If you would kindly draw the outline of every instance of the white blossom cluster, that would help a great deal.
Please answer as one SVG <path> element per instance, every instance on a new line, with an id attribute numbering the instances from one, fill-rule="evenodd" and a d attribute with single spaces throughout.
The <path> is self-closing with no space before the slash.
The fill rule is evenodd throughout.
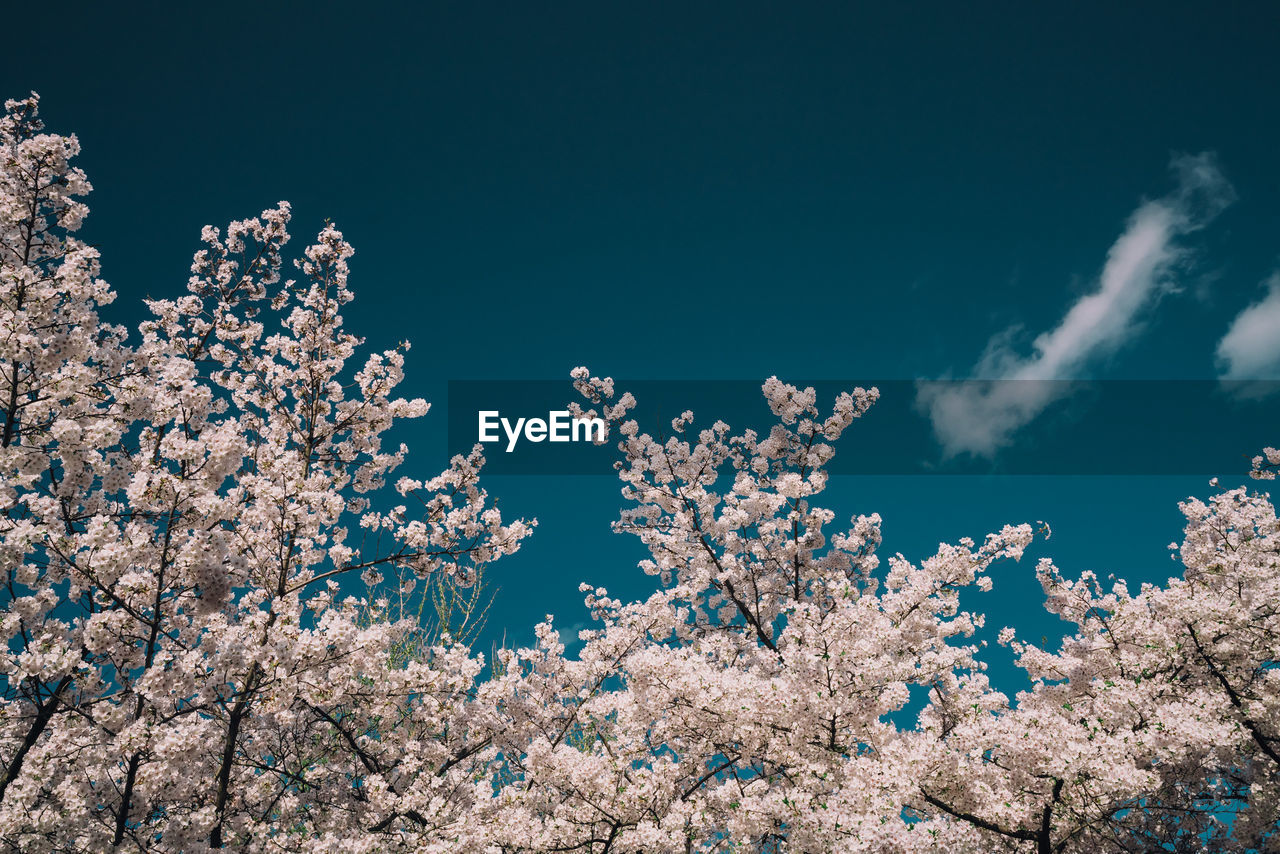
<path id="1" fill-rule="evenodd" d="M 98 277 L 97 253 L 71 236 L 87 212 L 75 138 L 43 133 L 34 98 L 9 102 L 0 125 L 0 570 L 4 575 L 0 701 L 0 848 L 17 851 L 478 852 L 927 852 L 1268 851 L 1280 843 L 1280 524 L 1268 496 L 1235 488 L 1185 502 L 1179 576 L 1137 589 L 1087 573 L 1069 579 L 1047 558 L 1035 566 L 1047 610 L 1071 627 L 1061 644 L 1033 643 L 1007 628 L 992 635 L 1028 678 L 1014 697 L 990 683 L 981 597 L 1037 537 L 1029 524 L 945 545 L 920 562 L 882 553 L 882 519 L 874 513 L 844 519 L 820 504 L 836 443 L 877 401 L 876 389 L 853 389 L 822 409 L 814 393 L 771 378 L 762 389 L 775 420 L 766 434 L 680 413 L 665 436 L 640 431 L 633 397 L 580 367 L 572 385 L 612 428 L 625 507 L 614 527 L 639 539 L 656 592 L 631 603 L 589 584 L 580 588 L 594 622 L 572 655 L 548 616 L 529 647 L 479 656 L 444 630 L 430 637 L 390 597 L 436 596 L 477 587 L 487 566 L 517 548 L 534 523 L 504 520 L 478 482 L 484 459 L 478 447 L 432 478 L 397 476 L 408 449 L 383 443 L 396 421 L 425 415 L 426 402 L 399 398 L 405 347 L 355 360 L 362 342 L 343 327 L 352 247 L 328 224 L 286 277 L 289 206 L 203 233 L 185 296 L 153 301 L 136 337 L 97 318 L 114 293 Z M 1280 458 L 1269 448 L 1253 463 L 1257 476 L 1273 475 Z"/>
<path id="2" fill-rule="evenodd" d="M 1280 448 L 1266 447 L 1262 454 L 1255 456 L 1252 461 L 1252 468 L 1250 474 L 1254 479 L 1263 480 L 1274 480 L 1276 476 L 1276 471 L 1280 469 Z"/>

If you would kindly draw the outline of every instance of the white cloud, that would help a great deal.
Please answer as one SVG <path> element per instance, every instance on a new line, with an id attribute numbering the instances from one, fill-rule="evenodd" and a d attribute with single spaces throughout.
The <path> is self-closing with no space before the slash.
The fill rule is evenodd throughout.
<path id="1" fill-rule="evenodd" d="M 1232 380 L 1280 379 L 1280 271 L 1271 275 L 1267 282 L 1268 292 L 1262 299 L 1246 308 L 1234 319 L 1225 335 L 1218 344 L 1216 353 L 1222 379 Z"/>
<path id="2" fill-rule="evenodd" d="M 918 388 L 917 405 L 931 417 L 934 430 L 948 457 L 963 453 L 989 457 L 1011 440 L 1013 433 L 1070 390 L 1070 384 L 1055 381 L 1080 378 L 1091 364 L 1115 352 L 1139 332 L 1145 314 L 1161 296 L 1176 288 L 1175 272 L 1188 251 L 1179 240 L 1205 226 L 1234 199 L 1234 193 L 1210 153 L 1175 158 L 1170 165 L 1177 178 L 1176 190 L 1163 198 L 1144 202 L 1131 215 L 1124 231 L 1111 247 L 1094 289 L 1072 305 L 1057 326 L 1035 338 L 1029 355 L 1014 350 L 1012 329 L 993 337 L 972 373 L 977 379 L 1022 381 L 978 383 L 924 383 Z"/>

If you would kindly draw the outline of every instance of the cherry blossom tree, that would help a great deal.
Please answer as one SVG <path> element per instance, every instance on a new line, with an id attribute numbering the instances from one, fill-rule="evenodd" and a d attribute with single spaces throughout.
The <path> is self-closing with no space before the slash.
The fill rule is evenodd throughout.
<path id="1" fill-rule="evenodd" d="M 427 403 L 398 397 L 408 345 L 356 358 L 364 343 L 344 327 L 353 249 L 331 223 L 292 260 L 287 203 L 203 234 L 184 296 L 147 301 L 147 319 L 132 331 L 99 319 L 115 295 L 100 277 L 98 252 L 73 236 L 87 213 L 76 138 L 43 132 L 34 97 L 8 102 L 0 128 L 0 506 L 4 648 L 0 664 L 0 843 L 16 851 L 927 852 L 1266 851 L 1280 842 L 1280 524 L 1268 495 L 1237 487 L 1185 502 L 1178 574 L 1161 585 L 1067 576 L 1047 558 L 1037 564 L 1046 612 L 1069 626 L 1061 643 L 1030 643 L 1006 628 L 992 638 L 1012 650 L 1027 685 L 1011 695 L 991 681 L 982 598 L 1038 536 L 1026 523 L 946 545 L 919 562 L 883 553 L 880 516 L 842 518 L 822 503 L 835 446 L 876 403 L 876 389 L 854 389 L 822 407 L 814 392 L 771 379 L 761 389 L 774 418 L 766 433 L 680 415 L 657 437 L 639 430 L 633 397 L 582 368 L 573 371 L 578 416 L 603 416 L 616 442 L 624 507 L 614 528 L 641 541 L 655 592 L 631 603 L 584 585 L 584 602 L 595 621 L 573 655 L 548 617 L 529 646 L 480 657 L 467 646 L 485 609 L 481 583 L 490 564 L 517 549 L 533 522 L 505 521 L 478 480 L 484 461 L 478 449 L 423 480 L 397 475 L 408 448 L 388 445 L 395 424 L 427 414 Z M 1252 462 L 1254 478 L 1273 479 L 1280 455 L 1269 447 Z"/>
<path id="2" fill-rule="evenodd" d="M 1280 625 L 1276 612 L 1280 525 L 1268 497 L 1238 489 L 1186 503 L 1181 575 L 1132 595 L 1122 581 L 1105 591 L 1092 573 L 1070 581 L 1047 559 L 1037 567 L 1048 611 L 1074 626 L 1056 652 L 1019 641 L 1008 628 L 998 633 L 1032 683 L 1012 700 L 989 683 L 983 643 L 971 639 L 985 619 L 960 607 L 960 599 L 991 588 L 995 562 L 1020 557 L 1034 535 L 1027 525 L 946 547 L 917 567 L 895 555 L 881 568 L 879 517 L 855 517 L 846 531 L 827 532 L 835 514 L 816 506 L 834 443 L 875 400 L 874 389 L 842 395 L 823 416 L 812 392 L 769 380 L 763 391 L 778 421 L 766 438 L 717 423 L 688 439 L 693 413 L 676 418 L 665 441 L 642 433 L 628 415 L 636 401 L 580 369 L 573 378 L 581 391 L 618 430 L 626 508 L 616 529 L 639 536 L 651 554 L 641 567 L 660 579 L 661 590 L 642 603 L 621 603 L 601 589 L 583 588 L 602 628 L 584 633 L 584 649 L 571 660 L 549 623 L 540 627 L 538 647 L 518 654 L 530 732 L 503 747 L 516 772 L 497 800 L 511 834 L 477 839 L 510 850 L 1094 851 L 1267 850 L 1277 843 L 1276 750 Z"/>
<path id="3" fill-rule="evenodd" d="M 476 452 L 427 481 L 402 478 L 394 485 L 405 504 L 379 510 L 370 501 L 405 457 L 406 448 L 384 448 L 383 437 L 397 421 L 426 414 L 426 402 L 395 397 L 407 346 L 351 364 L 361 341 L 342 328 L 351 247 L 328 225 L 296 263 L 300 279 L 283 279 L 289 205 L 204 233 L 185 297 L 151 301 L 137 342 L 98 320 L 96 310 L 114 296 L 98 276 L 98 253 L 70 236 L 85 215 L 85 175 L 70 165 L 77 140 L 41 132 L 35 97 L 8 104 L 0 139 L 4 149 L 0 335 L 5 347 L 0 396 L 6 403 L 0 477 L 6 507 L 0 531 L 7 585 L 0 748 L 4 763 L 0 833 L 15 851 L 279 847 L 288 838 L 328 840 L 341 851 L 352 834 L 373 839 L 406 816 L 395 804 L 416 786 L 415 767 L 447 775 L 477 751 L 460 708 L 483 664 L 447 638 L 407 665 L 393 654 L 414 626 L 368 618 L 368 602 L 338 595 L 343 576 L 376 591 L 387 569 L 472 582 L 494 560 L 514 550 L 530 528 L 524 521 L 505 524 L 476 479 L 483 460 Z M 413 822 L 427 826 L 435 818 L 412 809 Z"/>
<path id="4" fill-rule="evenodd" d="M 1015 708 L 990 689 L 937 694 L 929 714 L 938 745 L 936 778 L 926 782 L 926 800 L 936 808 L 1006 840 L 1034 840 L 1037 850 L 1150 850 L 1161 845 L 1200 851 L 1212 837 L 1226 850 L 1269 850 L 1280 841 L 1278 786 L 1280 779 L 1280 526 L 1270 500 L 1241 488 L 1221 491 L 1207 502 L 1191 499 L 1180 506 L 1187 520 L 1183 543 L 1172 545 L 1185 570 L 1163 586 L 1146 584 L 1135 594 L 1120 580 L 1106 590 L 1092 573 L 1069 581 L 1047 560 L 1038 569 L 1049 610 L 1077 627 L 1056 652 L 1014 640 L 1011 631 L 1001 633 L 1034 681 L 1034 689 L 1020 694 Z M 994 709 L 993 716 L 969 711 L 978 707 Z"/>
<path id="5" fill-rule="evenodd" d="M 651 553 L 642 568 L 659 578 L 661 589 L 645 602 L 622 604 L 600 589 L 583 591 L 604 628 L 588 633 L 577 660 L 564 659 L 564 646 L 548 624 L 540 628 L 538 648 L 521 654 L 534 731 L 528 743 L 504 745 L 504 755 L 520 758 L 515 779 L 497 799 L 522 817 L 502 846 L 543 850 L 931 850 L 936 841 L 905 810 L 918 793 L 920 772 L 911 737 L 895 721 L 914 692 L 981 667 L 972 637 L 983 618 L 958 607 L 962 589 L 990 587 L 988 572 L 999 559 L 1019 557 L 1033 536 L 1030 526 L 1009 527 L 983 541 L 947 546 L 917 567 L 897 555 L 881 570 L 879 516 L 855 517 L 847 529 L 831 532 L 834 512 L 817 506 L 835 441 L 872 405 L 878 393 L 860 388 L 839 397 L 824 417 L 812 393 L 770 379 L 763 391 L 778 421 L 766 437 L 748 430 L 735 436 L 721 421 L 687 439 L 693 413 L 676 418 L 666 441 L 639 432 L 627 394 L 612 403 L 612 382 L 577 371 L 574 380 L 621 435 L 619 469 L 629 503 L 616 529 L 637 535 Z"/>

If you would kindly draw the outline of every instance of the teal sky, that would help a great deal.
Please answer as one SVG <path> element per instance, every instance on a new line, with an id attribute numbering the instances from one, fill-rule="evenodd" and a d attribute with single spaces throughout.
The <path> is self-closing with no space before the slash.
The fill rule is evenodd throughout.
<path id="1" fill-rule="evenodd" d="M 136 321 L 140 296 L 179 293 L 202 225 L 255 214 L 280 198 L 293 201 L 297 241 L 332 217 L 356 247 L 349 325 L 377 347 L 411 339 L 409 392 L 442 403 L 448 379 L 563 378 L 574 365 L 635 378 L 879 377 L 908 379 L 969 375 L 995 335 L 1020 326 L 1010 345 L 1021 355 L 1089 292 L 1137 206 L 1176 191 L 1170 158 L 1212 151 L 1236 201 L 1178 244 L 1186 250 L 1161 298 L 1142 304 L 1116 345 L 1082 363 L 1094 377 L 1212 379 L 1215 347 L 1240 312 L 1266 294 L 1263 284 L 1280 259 L 1279 6 L 1273 3 L 762 4 L 748 3 L 505 3 L 173 5 L 128 9 L 110 4 L 8 10 L 0 76 L 6 98 L 37 90 L 50 128 L 79 134 L 94 191 L 85 237 L 103 250 L 105 276 L 121 294 L 115 319 Z M 1049 520 L 1056 535 L 1036 552 L 1054 555 L 1064 568 L 1156 579 L 1172 569 L 1164 546 L 1179 533 L 1178 498 L 1209 490 L 1203 478 L 846 478 L 832 489 L 837 515 L 881 511 L 888 549 L 918 559 L 940 540 L 982 534 L 1007 522 Z M 582 615 L 575 586 L 582 579 L 639 595 L 649 581 L 634 569 L 635 547 L 608 534 L 618 489 L 610 478 L 526 478 L 499 478 L 489 485 L 510 512 L 539 516 L 542 526 L 526 550 L 497 568 L 493 634 L 525 639 L 531 620 L 553 610 L 568 627 Z M 989 599 L 995 624 L 1039 625 L 1026 609 L 1037 593 L 1028 564 L 1006 570 Z M 442 412 L 406 436 L 416 450 L 405 472 L 424 474 L 444 463 Z"/>

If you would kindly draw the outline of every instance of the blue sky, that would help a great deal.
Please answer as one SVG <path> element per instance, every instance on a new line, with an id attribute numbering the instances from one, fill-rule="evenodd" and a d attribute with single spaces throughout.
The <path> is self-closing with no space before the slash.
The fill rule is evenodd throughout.
<path id="1" fill-rule="evenodd" d="M 1280 258 L 1280 166 L 1277 158 L 1280 7 L 1272 3 L 880 4 L 745 3 L 340 5 L 66 7 L 56 22 L 32 5 L 11 12 L 0 74 L 6 98 L 37 89 L 50 127 L 79 134 L 94 191 L 85 237 L 103 249 L 105 277 L 121 292 L 115 318 L 134 321 L 140 296 L 179 293 L 202 225 L 254 214 L 281 198 L 293 201 L 299 240 L 332 217 L 356 246 L 349 325 L 379 347 L 411 339 L 409 392 L 442 403 L 448 379 L 558 379 L 579 363 L 618 377 L 711 379 L 1022 376 L 1182 379 L 1268 375 L 1268 341 L 1280 340 L 1280 311 L 1256 310 L 1219 349 L 1242 311 L 1264 299 Z M 1164 547 L 1179 531 L 1178 498 L 1209 490 L 1204 477 L 925 477 L 837 479 L 830 501 L 841 516 L 878 510 L 885 517 L 886 548 L 919 559 L 940 540 L 980 535 L 1007 522 L 1049 520 L 1056 534 L 1036 551 L 1054 556 L 1069 573 L 1087 568 L 1132 578 L 1160 578 L 1172 569 Z M 607 533 L 619 501 L 610 477 L 523 478 L 491 482 L 507 511 L 541 518 L 535 540 L 497 570 L 493 634 L 524 638 L 533 619 L 553 610 L 570 626 L 580 616 L 579 579 L 637 595 L 647 589 L 634 546 Z M 990 600 L 994 624 L 1038 625 L 1027 606 L 1037 594 L 1029 563 L 1006 570 Z M 437 412 L 405 438 L 416 448 L 405 473 L 425 474 L 444 463 L 444 413 Z M 1147 279 L 1116 261 L 1161 204 L 1167 215 Z"/>

